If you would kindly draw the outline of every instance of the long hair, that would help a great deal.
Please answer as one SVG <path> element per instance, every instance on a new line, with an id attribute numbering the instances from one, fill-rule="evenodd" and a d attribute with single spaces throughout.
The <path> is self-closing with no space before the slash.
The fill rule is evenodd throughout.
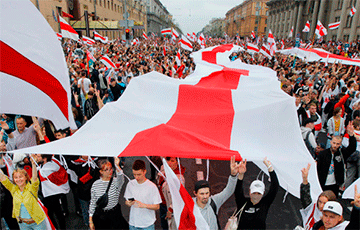
<path id="1" fill-rule="evenodd" d="M 12 178 L 14 178 L 14 174 L 16 173 L 20 173 L 24 175 L 26 179 L 26 182 L 29 182 L 30 181 L 30 177 L 25 169 L 20 169 L 18 168 L 14 170 L 12 174 Z"/>

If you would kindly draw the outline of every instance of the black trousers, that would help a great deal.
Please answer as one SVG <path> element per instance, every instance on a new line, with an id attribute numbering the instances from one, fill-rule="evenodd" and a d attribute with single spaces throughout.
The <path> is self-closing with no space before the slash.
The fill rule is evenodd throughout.
<path id="1" fill-rule="evenodd" d="M 121 207 L 118 203 L 118 205 L 113 208 L 113 209 L 106 211 L 101 210 L 101 211 L 96 210 L 96 211 L 93 216 L 93 220 L 95 227 L 95 229 L 129 229 L 129 225 L 128 223 L 122 215 Z"/>
<path id="2" fill-rule="evenodd" d="M 58 194 L 50 196 L 44 198 L 43 201 L 43 203 L 48 210 L 48 214 L 55 227 L 57 226 L 57 229 L 66 229 L 66 224 L 64 214 L 63 216 L 60 202 L 61 196 L 63 194 Z M 55 218 L 56 215 L 56 219 Z"/>

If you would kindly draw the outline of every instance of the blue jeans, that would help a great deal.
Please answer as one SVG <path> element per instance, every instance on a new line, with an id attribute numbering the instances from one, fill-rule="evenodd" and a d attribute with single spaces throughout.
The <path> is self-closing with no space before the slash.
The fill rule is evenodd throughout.
<path id="1" fill-rule="evenodd" d="M 87 201 L 79 199 L 80 204 L 82 212 L 84 223 L 87 226 L 89 226 L 89 209 L 90 201 Z"/>
<path id="2" fill-rule="evenodd" d="M 152 225 L 144 228 L 143 228 L 136 227 L 129 225 L 129 230 L 155 230 L 155 224 Z"/>
<path id="3" fill-rule="evenodd" d="M 46 225 L 45 220 L 43 221 L 39 224 L 33 223 L 34 224 L 19 223 L 19 226 L 20 230 L 42 230 L 46 229 Z"/>

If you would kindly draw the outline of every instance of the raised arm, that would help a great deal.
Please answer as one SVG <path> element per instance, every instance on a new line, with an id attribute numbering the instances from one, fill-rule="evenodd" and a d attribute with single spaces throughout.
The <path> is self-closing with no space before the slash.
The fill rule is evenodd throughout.
<path id="1" fill-rule="evenodd" d="M 310 193 L 310 185 L 308 181 L 308 175 L 311 164 L 309 163 L 306 168 L 301 169 L 303 181 L 301 185 L 300 186 L 300 198 L 302 206 L 305 210 L 305 208 L 312 203 L 312 199 Z"/>
<path id="2" fill-rule="evenodd" d="M 35 183 L 37 180 L 38 179 L 37 168 L 35 161 L 34 162 L 36 155 L 34 154 L 32 154 L 30 158 L 30 160 L 32 164 L 32 177 L 31 179 L 32 183 Z"/>
<path id="3" fill-rule="evenodd" d="M 270 175 L 271 183 L 269 191 L 267 195 L 266 196 L 269 203 L 270 204 L 272 203 L 276 196 L 279 186 L 279 182 L 275 172 L 272 165 L 270 161 L 265 157 L 264 161 L 263 161 L 267 168 Z"/>

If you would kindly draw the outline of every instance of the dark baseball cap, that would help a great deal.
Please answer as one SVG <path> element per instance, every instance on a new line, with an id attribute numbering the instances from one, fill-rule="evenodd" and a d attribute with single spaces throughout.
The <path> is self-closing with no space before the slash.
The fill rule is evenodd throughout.
<path id="1" fill-rule="evenodd" d="M 196 194 L 198 190 L 202 188 L 210 188 L 209 182 L 204 180 L 199 180 L 201 181 L 197 181 L 195 184 L 195 187 L 194 190 Z"/>

